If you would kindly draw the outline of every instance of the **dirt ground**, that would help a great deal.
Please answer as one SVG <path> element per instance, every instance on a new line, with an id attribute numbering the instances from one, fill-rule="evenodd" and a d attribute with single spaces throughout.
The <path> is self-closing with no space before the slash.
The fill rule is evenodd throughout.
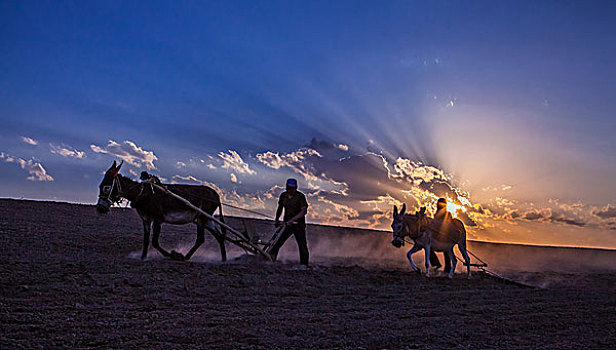
<path id="1" fill-rule="evenodd" d="M 325 241 L 317 242 L 319 227 L 309 227 L 313 269 L 305 271 L 295 269 L 296 249 L 293 242 L 288 243 L 281 263 L 219 262 L 218 249 L 209 239 L 192 262 L 181 262 L 164 259 L 152 250 L 146 262 L 138 259 L 142 237 L 138 215 L 129 209 L 114 209 L 108 216 L 98 216 L 93 206 L 8 200 L 0 200 L 0 349 L 30 348 L 206 348 L 229 349 L 256 348 L 365 348 L 370 349 L 515 348 L 616 348 L 616 275 L 613 270 L 594 269 L 591 273 L 539 272 L 520 273 L 517 277 L 546 288 L 526 289 L 475 274 L 470 280 L 459 274 L 453 279 L 442 277 L 427 278 L 411 273 L 403 260 L 398 264 L 372 264 L 379 257 L 347 258 L 325 250 Z M 162 246 L 186 250 L 195 239 L 194 228 L 163 226 Z M 384 236 L 382 254 L 395 250 Z M 399 250 L 395 254 L 397 262 L 404 252 Z"/>

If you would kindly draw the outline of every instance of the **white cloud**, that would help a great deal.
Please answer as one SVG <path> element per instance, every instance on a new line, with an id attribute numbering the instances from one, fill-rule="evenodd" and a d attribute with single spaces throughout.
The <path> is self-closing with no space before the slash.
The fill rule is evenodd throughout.
<path id="1" fill-rule="evenodd" d="M 338 144 L 337 147 L 339 149 L 346 152 L 349 150 L 349 146 L 344 144 Z"/>
<path id="2" fill-rule="evenodd" d="M 322 157 L 317 151 L 309 148 L 303 148 L 293 152 L 281 155 L 276 152 L 269 151 L 256 156 L 259 161 L 269 167 L 274 169 L 278 169 L 285 166 L 290 168 L 308 180 L 315 180 L 317 177 L 304 161 L 307 158 L 313 156 L 318 157 Z"/>
<path id="3" fill-rule="evenodd" d="M 423 182 L 427 183 L 436 180 L 448 181 L 449 180 L 443 171 L 435 167 L 425 165 L 420 162 L 414 161 L 404 158 L 398 158 L 393 166 L 395 174 L 390 175 L 395 178 L 405 178 L 417 186 Z"/>
<path id="4" fill-rule="evenodd" d="M 217 155 L 223 160 L 222 168 L 227 168 L 235 171 L 241 174 L 245 173 L 250 175 L 257 174 L 254 170 L 250 169 L 249 165 L 245 162 L 243 160 L 239 154 L 235 151 L 229 149 L 228 154 L 221 152 Z"/>
<path id="5" fill-rule="evenodd" d="M 90 147 L 94 152 L 114 155 L 122 159 L 128 163 L 136 167 L 145 166 L 148 170 L 157 169 L 153 162 L 159 159 L 152 151 L 146 151 L 139 147 L 133 142 L 127 140 L 120 144 L 110 139 L 106 147 L 101 147 L 92 144 Z"/>
<path id="6" fill-rule="evenodd" d="M 26 136 L 21 136 L 21 140 L 25 143 L 32 145 L 38 145 L 38 141 Z"/>
<path id="7" fill-rule="evenodd" d="M 0 151 L 0 159 L 2 159 L 6 162 L 19 164 L 21 168 L 27 170 L 30 175 L 27 179 L 31 181 L 54 181 L 54 178 L 48 174 L 40 162 L 33 158 L 29 160 L 25 160 L 21 158 L 11 156 Z"/>
<path id="8" fill-rule="evenodd" d="M 85 152 L 76 150 L 70 146 L 62 144 L 63 145 L 56 145 L 52 143 L 49 144 L 51 153 L 60 155 L 65 157 L 69 157 L 76 158 L 80 159 L 86 157 Z"/>
<path id="9" fill-rule="evenodd" d="M 239 183 L 238 182 L 237 176 L 233 173 L 231 173 L 230 176 L 231 182 L 235 183 Z"/>

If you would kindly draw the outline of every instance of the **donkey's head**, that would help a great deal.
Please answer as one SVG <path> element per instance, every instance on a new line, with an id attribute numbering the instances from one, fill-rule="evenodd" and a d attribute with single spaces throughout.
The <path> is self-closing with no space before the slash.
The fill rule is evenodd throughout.
<path id="1" fill-rule="evenodd" d="M 398 248 L 404 245 L 404 237 L 408 236 L 412 238 L 416 238 L 416 234 L 425 227 L 427 218 L 426 213 L 426 207 L 423 207 L 413 215 L 409 214 L 405 214 L 406 210 L 406 206 L 404 203 L 399 213 L 396 206 L 394 206 L 393 220 L 392 224 L 393 236 L 392 245 Z"/>
<path id="2" fill-rule="evenodd" d="M 116 202 L 120 200 L 120 192 L 118 174 L 121 167 L 123 163 L 123 160 L 118 166 L 115 160 L 112 165 L 106 172 L 102 181 L 99 186 L 99 192 L 98 201 L 96 205 L 96 208 L 99 213 L 105 213 L 109 212 L 111 205 Z"/>
<path id="3" fill-rule="evenodd" d="M 394 205 L 393 217 L 393 221 L 391 226 L 393 231 L 393 236 L 392 245 L 398 248 L 404 245 L 404 236 L 406 235 L 405 228 L 404 218 L 406 210 L 406 204 L 403 205 L 399 213 L 398 208 Z"/>

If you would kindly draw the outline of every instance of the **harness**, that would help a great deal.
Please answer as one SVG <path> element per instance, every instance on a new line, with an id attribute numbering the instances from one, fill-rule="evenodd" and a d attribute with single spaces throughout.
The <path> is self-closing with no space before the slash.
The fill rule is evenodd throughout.
<path id="1" fill-rule="evenodd" d="M 111 186 L 106 196 L 104 195 L 99 195 L 98 198 L 106 202 L 111 206 L 115 204 L 120 202 L 125 194 L 129 191 L 136 186 L 142 184 L 138 184 L 130 188 L 126 191 L 122 190 L 121 182 L 119 179 L 119 174 L 114 174 Z M 117 185 L 117 199 L 112 199 L 112 195 L 113 191 Z M 139 196 L 143 193 L 143 185 L 142 187 Z"/>
<path id="2" fill-rule="evenodd" d="M 113 178 L 111 187 L 107 193 L 107 196 L 101 195 L 98 196 L 99 199 L 104 201 L 108 203 L 110 206 L 120 201 L 121 199 L 121 184 L 118 178 L 118 177 L 117 173 Z M 117 182 L 118 190 L 118 199 L 114 201 L 114 200 L 110 199 L 113 192 L 113 190 L 116 185 Z"/>
<path id="3" fill-rule="evenodd" d="M 429 225 L 423 226 L 421 222 L 417 226 L 414 236 L 409 230 L 408 237 L 412 240 L 414 240 L 420 236 L 422 232 L 429 231 L 435 233 L 439 237 L 444 237 L 448 239 L 454 243 L 460 243 L 448 237 L 443 231 L 430 227 Z M 406 235 L 398 235 L 396 231 L 396 238 L 402 239 L 402 246 L 406 242 L 410 244 L 413 243 L 406 239 Z M 408 230 L 408 225 L 403 221 L 404 230 Z M 419 216 L 418 220 L 423 220 L 423 218 Z"/>

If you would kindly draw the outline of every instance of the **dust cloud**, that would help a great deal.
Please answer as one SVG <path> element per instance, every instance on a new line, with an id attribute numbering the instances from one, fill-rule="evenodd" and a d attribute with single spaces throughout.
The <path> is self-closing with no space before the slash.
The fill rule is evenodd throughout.
<path id="1" fill-rule="evenodd" d="M 468 249 L 488 264 L 488 269 L 501 273 L 538 272 L 580 273 L 589 272 L 610 272 L 615 270 L 616 250 L 581 248 L 535 246 L 514 244 L 492 243 L 468 240 Z M 405 254 L 411 247 L 408 243 L 401 248 L 396 248 L 391 245 L 392 232 L 309 224 L 307 230 L 308 243 L 311 255 L 311 263 L 325 265 L 356 265 L 368 268 L 372 267 L 411 270 Z M 245 220 L 254 225 L 255 231 L 265 239 L 269 238 L 274 231 L 273 223 L 267 220 L 228 218 L 227 221 L 235 228 L 243 230 Z M 205 244 L 195 254 L 191 260 L 205 262 L 220 262 L 220 254 L 217 242 L 208 234 Z M 297 246 L 292 236 L 279 252 L 279 260 L 289 263 L 295 263 L 299 260 Z M 192 245 L 192 240 L 183 240 L 172 245 L 175 250 L 186 253 Z M 237 247 L 227 244 L 227 249 L 229 260 L 242 256 L 245 252 Z M 412 257 L 418 266 L 423 267 L 424 251 L 419 251 Z M 458 263 L 457 272 L 462 273 L 466 268 Z M 459 249 L 455 248 L 456 257 L 462 258 Z M 477 259 L 471 256 L 471 263 L 480 263 Z M 443 256 L 438 252 L 439 259 L 443 262 Z M 171 229 L 171 225 L 166 225 L 165 230 Z M 133 253 L 134 257 L 139 257 L 140 253 Z M 151 251 L 150 256 L 159 254 Z M 187 238 L 195 235 L 182 235 Z"/>

